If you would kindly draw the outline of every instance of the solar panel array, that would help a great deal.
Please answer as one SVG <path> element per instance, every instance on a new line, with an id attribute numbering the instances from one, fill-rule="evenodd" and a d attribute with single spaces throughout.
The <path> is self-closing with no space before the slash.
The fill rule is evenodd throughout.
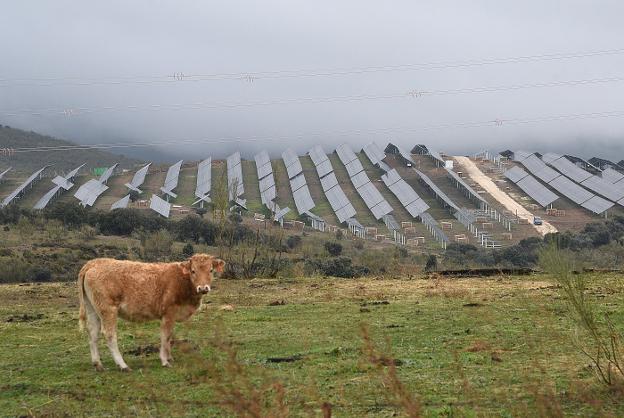
<path id="1" fill-rule="evenodd" d="M 78 172 L 85 164 L 83 164 L 68 173 L 64 176 L 57 176 L 52 179 L 52 183 L 56 185 L 50 190 L 41 198 L 37 201 L 33 207 L 33 209 L 42 209 L 46 207 L 53 198 L 63 190 L 67 190 L 71 189 L 75 185 L 71 182 Z"/>
<path id="2" fill-rule="evenodd" d="M 143 193 L 139 188 L 144 182 L 151 163 L 149 163 L 140 169 L 135 173 L 131 182 L 125 184 L 125 186 L 134 191 L 139 193 Z"/>
<path id="3" fill-rule="evenodd" d="M 543 156 L 542 159 L 550 164 L 562 173 L 562 174 L 594 192 L 614 202 L 624 205 L 624 183 L 613 183 L 599 176 L 590 173 L 581 168 L 564 156 L 550 153 Z M 548 159 L 544 160 L 545 156 Z"/>
<path id="4" fill-rule="evenodd" d="M 427 175 L 416 169 L 415 170 L 421 179 L 433 192 L 433 193 L 447 205 L 456 211 L 460 210 L 459 206 L 454 203 L 431 179 Z"/>
<path id="5" fill-rule="evenodd" d="M 392 169 L 380 177 L 385 184 L 392 192 L 412 217 L 417 217 L 430 208 L 424 201 L 404 179 L 400 175 L 395 169 Z"/>
<path id="6" fill-rule="evenodd" d="M 239 198 L 244 194 L 244 190 L 241 159 L 239 152 L 235 152 L 235 153 L 227 157 L 227 173 L 229 197 L 229 201 L 235 201 Z"/>
<path id="7" fill-rule="evenodd" d="M 412 157 L 410 153 L 407 152 L 407 151 L 400 147 L 391 143 L 389 143 L 386 149 L 386 151 L 388 151 L 394 149 L 403 159 L 412 164 L 416 164 Z"/>
<path id="8" fill-rule="evenodd" d="M 518 185 L 525 193 L 542 206 L 546 207 L 558 199 L 558 196 L 520 167 L 515 166 L 503 173 L 509 180 Z"/>
<path id="9" fill-rule="evenodd" d="M 340 223 L 342 223 L 356 215 L 355 210 L 337 181 L 334 174 L 332 165 L 324 151 L 320 145 L 316 145 L 308 152 L 316 168 L 324 192 Z M 331 178 L 324 179 L 328 174 Z"/>
<path id="10" fill-rule="evenodd" d="M 374 186 L 365 172 L 363 167 L 357 156 L 347 144 L 341 144 L 336 150 L 339 158 L 346 168 L 352 183 L 363 200 L 376 219 L 378 220 L 393 210 L 389 203 L 383 197 L 377 188 Z"/>
<path id="11" fill-rule="evenodd" d="M 6 206 L 12 202 L 15 198 L 22 194 L 26 188 L 34 182 L 48 166 L 46 166 L 35 172 L 26 180 L 11 193 L 3 199 L 1 206 Z"/>
<path id="12" fill-rule="evenodd" d="M 127 208 L 128 205 L 130 200 L 130 196 L 129 194 L 125 196 L 112 204 L 111 209 L 111 210 L 123 208 Z"/>
<path id="13" fill-rule="evenodd" d="M 179 180 L 179 175 L 180 171 L 183 161 L 181 160 L 170 166 L 167 172 L 164 184 L 160 189 L 164 194 L 171 197 L 175 198 L 178 196 L 172 191 L 177 187 Z"/>
<path id="14" fill-rule="evenodd" d="M 166 201 L 155 194 L 153 194 L 150 200 L 150 208 L 164 217 L 167 218 L 169 217 L 171 206 L 171 204 Z"/>
<path id="15" fill-rule="evenodd" d="M 254 156 L 259 182 L 259 186 L 262 203 L 273 211 L 275 208 L 275 203 L 273 202 L 277 196 L 276 191 L 276 186 L 274 178 L 272 165 L 268 153 L 264 150 Z"/>
<path id="16" fill-rule="evenodd" d="M 195 204 L 201 201 L 210 202 L 210 198 L 209 196 L 211 189 L 211 169 L 212 165 L 211 156 L 198 164 L 198 169 L 196 182 L 195 197 L 199 199 L 192 204 Z"/>
<path id="17" fill-rule="evenodd" d="M 444 244 L 448 244 L 450 241 L 449 239 L 439 226 L 436 220 L 428 213 L 424 212 L 420 217 L 422 222 L 426 225 L 436 239 Z"/>
<path id="18" fill-rule="evenodd" d="M 514 152 L 514 159 L 522 164 L 534 175 L 542 180 L 572 201 L 589 210 L 599 215 L 614 205 L 613 203 L 593 194 L 567 177 L 547 166 L 545 162 L 540 159 L 534 154 L 528 154 L 525 152 Z M 557 161 L 552 154 L 547 154 L 545 158 L 553 164 Z M 569 169 L 566 163 L 557 164 L 565 170 Z M 519 156 L 527 157 L 519 160 Z"/>

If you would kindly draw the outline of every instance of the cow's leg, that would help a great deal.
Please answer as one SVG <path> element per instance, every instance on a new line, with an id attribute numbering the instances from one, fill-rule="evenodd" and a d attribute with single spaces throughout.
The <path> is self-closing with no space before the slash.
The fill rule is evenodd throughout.
<path id="1" fill-rule="evenodd" d="M 102 326 L 107 342 L 110 351 L 115 362 L 122 371 L 132 371 L 125 362 L 118 348 L 117 335 L 116 331 L 117 329 L 117 312 L 116 308 L 109 308 L 102 312 L 101 311 Z"/>
<path id="2" fill-rule="evenodd" d="M 171 343 L 172 333 L 175 322 L 173 318 L 168 316 L 164 316 L 161 321 L 161 338 L 160 357 L 162 365 L 166 367 L 171 367 L 170 361 L 172 361 L 171 350 Z"/>
<path id="3" fill-rule="evenodd" d="M 88 299 L 85 300 L 85 305 L 87 316 L 87 327 L 89 335 L 89 341 L 92 363 L 97 371 L 103 371 L 104 368 L 101 362 L 98 346 L 98 341 L 101 328 L 101 322 L 99 317 Z"/>

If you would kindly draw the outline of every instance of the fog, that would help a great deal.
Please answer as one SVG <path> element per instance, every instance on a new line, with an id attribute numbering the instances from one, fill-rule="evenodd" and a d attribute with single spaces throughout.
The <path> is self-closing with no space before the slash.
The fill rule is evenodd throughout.
<path id="1" fill-rule="evenodd" d="M 518 2 L 485 1 L 389 2 L 355 0 L 329 1 L 133 1 L 57 1 L 6 2 L 0 15 L 0 123 L 84 143 L 168 143 L 160 146 L 112 150 L 145 159 L 165 160 L 222 157 L 233 150 L 241 150 L 246 157 L 263 148 L 276 155 L 288 145 L 303 154 L 313 143 L 321 143 L 328 152 L 344 141 L 358 148 L 372 140 L 384 145 L 388 140 L 409 149 L 418 142 L 452 154 L 467 154 L 483 150 L 525 149 L 624 159 L 624 117 L 578 118 L 532 123 L 510 123 L 506 120 L 535 119 L 561 115 L 624 111 L 624 81 L 458 94 L 408 95 L 409 91 L 438 91 L 624 77 L 624 53 L 577 58 L 488 65 L 458 66 L 326 75 L 318 74 L 328 70 L 441 62 L 478 61 L 556 53 L 573 53 L 624 48 L 624 3 L 617 1 L 590 2 L 569 0 L 548 2 L 533 0 Z M 191 75 L 224 73 L 247 74 L 308 69 L 306 77 L 269 77 L 196 80 Z M 376 98 L 335 101 L 337 97 L 364 95 Z M 458 124 L 493 121 L 473 128 Z M 304 103 L 304 98 L 332 98 Z M 185 74 L 179 82 L 167 75 Z M 186 105 L 179 109 L 162 109 L 172 105 Z M 186 106 L 198 102 L 205 103 L 195 108 Z M 174 144 L 180 140 L 193 140 L 185 144 Z M 113 109 L 96 111 L 100 106 Z"/>

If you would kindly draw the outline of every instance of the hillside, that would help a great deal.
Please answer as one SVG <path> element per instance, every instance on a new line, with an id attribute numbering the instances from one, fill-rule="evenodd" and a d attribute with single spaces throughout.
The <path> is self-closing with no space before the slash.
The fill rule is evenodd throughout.
<path id="1" fill-rule="evenodd" d="M 10 157 L 0 154 L 0 171 L 11 166 L 16 171 L 29 173 L 46 165 L 54 164 L 54 170 L 61 171 L 70 170 L 85 162 L 88 169 L 107 166 L 118 163 L 125 168 L 130 168 L 141 161 L 100 150 L 74 150 L 70 152 L 56 151 L 43 151 L 23 153 L 16 153 Z M 18 129 L 0 125 L 0 148 L 47 147 L 58 147 L 76 145 L 72 142 Z"/>

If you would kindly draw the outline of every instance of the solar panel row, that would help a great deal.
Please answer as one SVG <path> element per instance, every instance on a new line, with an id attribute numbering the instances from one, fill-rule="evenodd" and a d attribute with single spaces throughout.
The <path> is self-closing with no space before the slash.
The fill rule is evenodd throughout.
<path id="1" fill-rule="evenodd" d="M 488 205 L 488 202 L 484 199 L 468 184 L 455 172 L 449 169 L 446 169 L 449 176 L 456 182 L 474 199 L 485 205 Z"/>
<path id="2" fill-rule="evenodd" d="M 139 188 L 144 182 L 151 163 L 149 163 L 140 169 L 135 173 L 131 182 L 125 184 L 125 186 L 135 192 L 142 193 L 142 192 Z"/>
<path id="3" fill-rule="evenodd" d="M 360 195 L 369 209 L 377 220 L 381 219 L 385 215 L 389 213 L 393 210 L 389 204 L 383 197 L 377 188 L 373 185 L 365 171 L 358 157 L 347 144 L 341 144 L 336 150 L 340 160 L 344 164 L 351 181 L 359 195 Z"/>
<path id="4" fill-rule="evenodd" d="M 450 241 L 446 234 L 442 231 L 437 222 L 429 213 L 425 212 L 420 216 L 422 222 L 428 226 L 431 230 L 435 238 L 444 243 L 449 243 Z"/>
<path id="5" fill-rule="evenodd" d="M 386 156 L 384 152 L 381 149 L 376 143 L 372 142 L 372 143 L 366 145 L 362 150 L 373 165 L 375 165 L 382 169 L 383 171 L 387 172 L 391 169 L 383 160 Z"/>
<path id="6" fill-rule="evenodd" d="M 320 145 L 316 145 L 308 152 L 316 168 L 323 190 L 330 204 L 340 223 L 342 223 L 356 215 L 356 212 L 341 188 L 335 176 L 331 162 Z"/>
<path id="7" fill-rule="evenodd" d="M 297 211 L 301 215 L 307 213 L 316 206 L 315 205 L 308 188 L 301 164 L 298 156 L 292 149 L 288 148 L 281 155 L 287 170 L 291 190 Z"/>
<path id="8" fill-rule="evenodd" d="M 130 200 L 130 196 L 129 194 L 125 196 L 112 204 L 111 209 L 111 210 L 123 208 L 127 208 L 128 205 Z"/>
<path id="9" fill-rule="evenodd" d="M 236 152 L 227 157 L 227 173 L 229 197 L 229 201 L 234 201 L 238 198 L 244 194 L 244 190 L 241 159 L 239 152 Z"/>
<path id="10" fill-rule="evenodd" d="M 414 217 L 417 217 L 430 208 L 406 181 L 405 181 L 395 169 L 392 169 L 385 174 L 381 176 L 381 179 L 397 198 L 407 211 Z"/>
<path id="11" fill-rule="evenodd" d="M 49 203 L 56 195 L 61 193 L 63 190 L 67 190 L 71 189 L 75 185 L 71 181 L 85 164 L 83 164 L 69 172 L 64 176 L 58 175 L 51 180 L 55 186 L 45 194 L 37 201 L 33 207 L 33 209 L 42 209 L 46 207 Z"/>
<path id="12" fill-rule="evenodd" d="M 423 182 L 432 190 L 434 194 L 450 207 L 454 209 L 455 211 L 459 211 L 460 208 L 427 176 L 419 170 L 415 169 L 415 170 Z"/>
<path id="13" fill-rule="evenodd" d="M 523 191 L 544 208 L 555 202 L 559 197 L 532 176 L 527 173 L 525 177 L 515 183 L 523 190 Z"/>
<path id="14" fill-rule="evenodd" d="M 99 177 L 98 181 L 101 183 L 106 183 L 111 176 L 118 165 L 117 163 L 107 168 L 103 174 Z"/>
<path id="15" fill-rule="evenodd" d="M 621 173 L 617 171 L 610 167 L 606 167 L 602 172 L 601 175 L 603 179 L 613 184 L 617 183 L 623 180 L 624 180 L 624 174 Z M 0 174 L 0 178 L 2 177 Z"/>
<path id="16" fill-rule="evenodd" d="M 198 169 L 196 183 L 195 193 L 195 197 L 200 199 L 193 203 L 195 204 L 201 201 L 210 201 L 209 195 L 211 190 L 211 169 L 212 165 L 211 156 L 198 164 Z"/>
<path id="17" fill-rule="evenodd" d="M 61 188 L 62 187 L 57 185 L 46 193 L 42 198 L 37 201 L 33 207 L 33 209 L 41 209 L 45 208 L 52 198 L 58 193 Z"/>
<path id="18" fill-rule="evenodd" d="M 16 198 L 22 194 L 28 186 L 32 184 L 36 179 L 38 179 L 43 172 L 48 166 L 46 166 L 35 172 L 26 180 L 11 193 L 3 199 L 1 206 L 6 206 L 12 202 Z"/>
<path id="19" fill-rule="evenodd" d="M 114 165 L 106 169 L 104 173 L 97 179 L 91 179 L 79 187 L 74 195 L 80 202 L 84 206 L 92 206 L 101 194 L 109 188 L 105 184 L 111 176 L 118 164 L 114 164 Z"/>
<path id="20" fill-rule="evenodd" d="M 1 173 L 0 174 L 0 182 L 6 174 L 13 168 L 11 167 L 10 167 Z"/>
<path id="21" fill-rule="evenodd" d="M 534 175 L 542 180 L 572 201 L 585 208 L 599 215 L 615 204 L 593 194 L 567 177 L 547 166 L 545 162 L 540 159 L 534 154 L 530 154 L 520 151 L 514 152 L 514 158 L 522 164 Z M 586 177 L 570 167 L 570 164 L 574 165 L 577 169 L 581 169 L 564 157 L 557 158 L 556 154 L 551 153 L 545 155 L 547 161 L 550 161 L 553 166 L 557 166 L 561 169 L 578 178 Z M 544 201 L 548 201 L 548 197 L 541 197 Z M 568 163 L 559 161 L 565 159 Z M 519 159 L 521 156 L 526 158 Z"/>
<path id="22" fill-rule="evenodd" d="M 170 166 L 167 172 L 164 184 L 160 189 L 163 193 L 174 198 L 178 196 L 172 191 L 177 187 L 179 180 L 179 175 L 183 161 L 181 160 Z"/>

